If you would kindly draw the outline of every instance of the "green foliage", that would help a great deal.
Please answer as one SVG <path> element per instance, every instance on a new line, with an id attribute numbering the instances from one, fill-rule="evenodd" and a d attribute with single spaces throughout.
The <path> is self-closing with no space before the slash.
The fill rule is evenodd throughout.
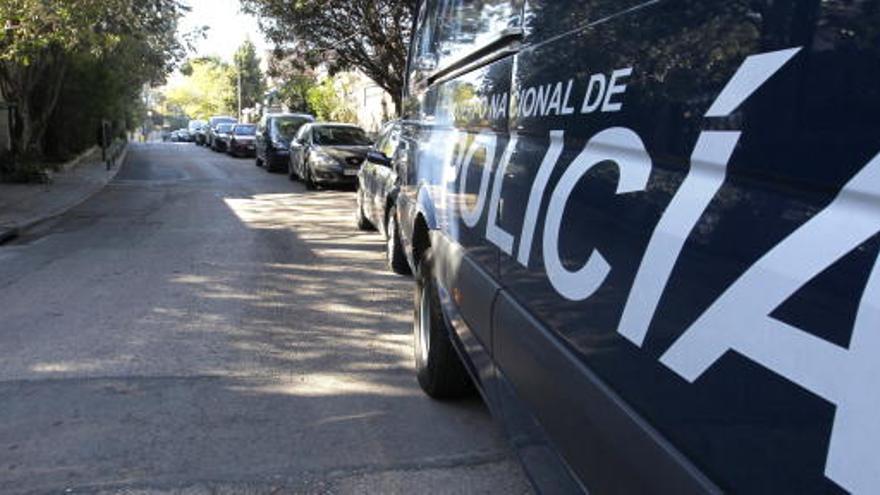
<path id="1" fill-rule="evenodd" d="M 313 76 L 297 74 L 286 79 L 284 83 L 278 89 L 278 95 L 281 101 L 285 103 L 290 110 L 294 112 L 313 113 L 308 97 L 309 91 L 316 86 L 316 84 Z"/>
<path id="2" fill-rule="evenodd" d="M 109 18 L 112 10 L 119 7 L 115 2 L 110 6 L 99 0 L 4 0 L 0 5 L 0 24 L 6 28 L 0 33 L 0 61 L 26 66 L 35 63 L 47 49 L 53 47 L 66 51 L 71 51 L 78 48 L 96 50 L 114 41 L 112 37 L 101 36 L 91 28 Z"/>
<path id="3" fill-rule="evenodd" d="M 357 117 L 354 111 L 346 105 L 345 101 L 340 98 L 337 84 L 345 84 L 341 81 L 335 81 L 331 78 L 326 78 L 320 83 L 312 87 L 307 90 L 307 100 L 310 108 L 318 120 L 340 122 L 356 123 Z"/>
<path id="4" fill-rule="evenodd" d="M 184 66 L 186 70 L 182 79 L 170 85 L 165 92 L 164 114 L 180 114 L 199 119 L 206 119 L 213 115 L 235 113 L 236 90 L 234 82 L 236 77 L 234 68 L 216 57 L 206 57 L 189 61 Z"/>
<path id="5" fill-rule="evenodd" d="M 241 0 L 244 11 L 259 16 L 261 30 L 278 46 L 295 46 L 304 66 L 314 67 L 322 63 L 328 64 L 331 74 L 348 69 L 358 69 L 393 96 L 398 107 L 402 96 L 406 61 L 406 49 L 417 1 L 412 0 Z"/>
<path id="6" fill-rule="evenodd" d="M 129 124 L 138 108 L 138 96 L 143 85 L 159 83 L 183 55 L 183 47 L 176 35 L 178 20 L 186 9 L 178 0 L 1 0 L 0 8 L 0 90 L 5 98 L 17 106 L 16 139 L 18 152 L 40 157 L 47 143 L 53 152 L 76 151 L 95 143 L 92 116 L 100 114 L 102 118 L 116 120 L 120 130 Z M 86 130 L 63 135 L 59 128 L 70 130 L 72 120 Z"/>
<path id="7" fill-rule="evenodd" d="M 283 103 L 293 112 L 314 113 L 308 102 L 308 91 L 317 84 L 316 77 L 314 71 L 302 65 L 302 60 L 294 50 L 276 47 L 271 54 L 268 63 L 267 74 L 276 80 L 282 82 L 275 87 L 271 93 L 267 104 L 271 106 Z"/>
<path id="8" fill-rule="evenodd" d="M 262 72 L 260 68 L 260 59 L 257 55 L 255 45 L 248 39 L 243 42 L 234 55 L 233 71 L 231 75 L 232 80 L 230 82 L 233 87 L 237 87 L 239 74 L 241 78 L 241 108 L 254 108 L 256 104 L 261 102 L 265 89 Z M 237 107 L 237 93 L 230 105 L 232 107 Z"/>

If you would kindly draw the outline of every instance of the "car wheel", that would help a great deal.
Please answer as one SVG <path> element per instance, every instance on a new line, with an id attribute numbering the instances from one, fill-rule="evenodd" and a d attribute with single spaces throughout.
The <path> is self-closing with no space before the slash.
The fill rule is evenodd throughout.
<path id="1" fill-rule="evenodd" d="M 313 178 L 311 170 L 309 165 L 307 162 L 303 164 L 303 179 L 305 186 L 307 190 L 316 190 L 317 186 Z"/>
<path id="2" fill-rule="evenodd" d="M 389 268 L 395 273 L 405 275 L 411 273 L 410 267 L 402 247 L 396 214 L 396 208 L 392 206 L 389 210 L 386 225 L 386 258 Z"/>
<path id="3" fill-rule="evenodd" d="M 362 189 L 358 188 L 357 191 L 357 204 L 355 214 L 356 225 L 358 229 L 364 231 L 373 230 L 373 226 L 371 222 L 366 217 L 364 213 L 363 206 L 363 193 Z"/>
<path id="4" fill-rule="evenodd" d="M 474 390 L 473 384 L 451 341 L 452 333 L 441 311 L 439 296 L 433 277 L 433 257 L 430 248 L 423 256 L 419 266 L 414 297 L 415 310 L 413 327 L 414 333 L 414 347 L 415 361 L 418 383 L 426 394 L 433 398 L 440 399 L 457 398 L 472 395 Z"/>
<path id="5" fill-rule="evenodd" d="M 291 181 L 295 181 L 300 177 L 297 177 L 296 169 L 290 161 L 291 160 L 287 160 L 287 178 L 291 180 Z"/>

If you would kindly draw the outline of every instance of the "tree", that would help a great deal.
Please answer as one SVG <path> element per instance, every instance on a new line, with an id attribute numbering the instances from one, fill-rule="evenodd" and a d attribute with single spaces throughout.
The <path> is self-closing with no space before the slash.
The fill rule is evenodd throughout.
<path id="1" fill-rule="evenodd" d="M 314 113 L 309 104 L 308 97 L 309 90 L 317 85 L 317 76 L 314 70 L 304 66 L 295 51 L 276 47 L 269 56 L 267 75 L 279 82 L 270 94 L 270 105 L 280 102 L 286 105 L 291 111 L 307 113 Z"/>
<path id="2" fill-rule="evenodd" d="M 42 153 L 44 133 L 58 104 L 71 63 L 79 57 L 91 57 L 96 60 L 124 51 L 138 58 L 123 60 L 119 72 L 129 70 L 134 77 L 127 82 L 140 84 L 159 81 L 182 55 L 182 45 L 176 37 L 177 21 L 186 9 L 176 0 L 3 0 L 0 5 L 0 88 L 5 98 L 17 107 L 16 133 L 20 151 L 36 154 Z"/>
<path id="3" fill-rule="evenodd" d="M 170 84 L 165 91 L 165 113 L 171 114 L 181 112 L 189 117 L 205 119 L 213 115 L 233 113 L 235 98 L 235 71 L 230 65 L 215 57 L 203 57 L 186 62 L 181 69 L 183 78 Z"/>
<path id="4" fill-rule="evenodd" d="M 248 39 L 243 42 L 234 55 L 234 60 L 231 84 L 236 87 L 240 74 L 241 90 L 241 108 L 254 108 L 256 104 L 261 102 L 265 89 L 262 72 L 260 68 L 260 59 L 257 55 L 255 45 Z M 237 95 L 234 96 L 235 103 L 231 106 L 235 107 L 237 104 Z"/>
<path id="5" fill-rule="evenodd" d="M 355 123 L 357 117 L 354 111 L 348 107 L 343 99 L 338 96 L 341 88 L 343 93 L 347 93 L 346 86 L 346 81 L 342 80 L 337 81 L 332 78 L 325 78 L 322 82 L 308 89 L 307 94 L 307 100 L 310 108 L 318 120 Z M 344 87 L 339 88 L 337 84 Z"/>
<path id="6" fill-rule="evenodd" d="M 331 73 L 351 68 L 358 69 L 392 95 L 399 111 L 403 91 L 407 47 L 417 0 L 300 0 L 293 2 L 286 0 L 242 0 L 243 10 L 258 16 L 260 28 L 276 45 L 296 47 L 306 65 L 314 66 L 322 62 L 327 63 Z"/>

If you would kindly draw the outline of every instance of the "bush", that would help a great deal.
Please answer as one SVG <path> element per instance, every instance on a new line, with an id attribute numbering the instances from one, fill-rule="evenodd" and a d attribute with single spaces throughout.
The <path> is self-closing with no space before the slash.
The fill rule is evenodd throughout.
<path id="1" fill-rule="evenodd" d="M 330 78 L 326 78 L 320 83 L 310 88 L 307 93 L 307 97 L 309 105 L 318 120 L 329 121 L 356 123 L 357 119 L 356 113 L 350 108 L 346 104 L 344 100 L 340 98 L 334 80 Z"/>

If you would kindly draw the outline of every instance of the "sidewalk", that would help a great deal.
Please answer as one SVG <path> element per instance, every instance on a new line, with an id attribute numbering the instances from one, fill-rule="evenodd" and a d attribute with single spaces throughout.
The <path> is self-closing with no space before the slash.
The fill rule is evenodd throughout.
<path id="1" fill-rule="evenodd" d="M 84 201 L 99 191 L 115 177 L 125 159 L 128 150 L 127 146 L 108 172 L 101 158 L 100 150 L 96 148 L 65 166 L 63 171 L 54 173 L 50 184 L 8 184 L 0 183 L 0 244 L 16 237 L 19 232 L 47 219 L 60 215 Z"/>

